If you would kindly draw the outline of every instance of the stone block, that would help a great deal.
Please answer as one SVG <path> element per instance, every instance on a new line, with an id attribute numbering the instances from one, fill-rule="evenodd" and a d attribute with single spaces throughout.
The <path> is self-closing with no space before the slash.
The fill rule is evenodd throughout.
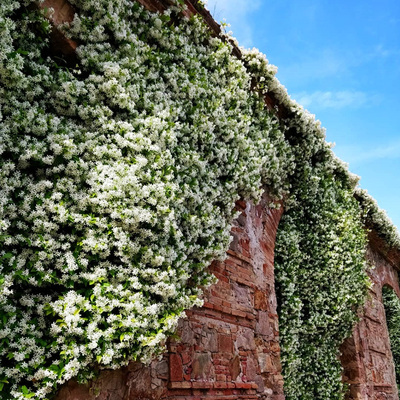
<path id="1" fill-rule="evenodd" d="M 241 368 L 240 359 L 239 355 L 236 355 L 231 362 L 229 367 L 231 378 L 234 382 L 237 379 L 241 372 Z"/>
<path id="2" fill-rule="evenodd" d="M 268 309 L 267 294 L 265 290 L 263 290 L 255 289 L 254 296 L 254 307 L 256 310 L 260 310 L 267 311 Z"/>
<path id="3" fill-rule="evenodd" d="M 236 343 L 236 347 L 240 350 L 254 350 L 256 346 L 255 347 L 255 343 L 254 330 L 253 330 L 249 328 L 240 328 L 240 330 L 237 337 Z"/>
<path id="4" fill-rule="evenodd" d="M 218 337 L 218 346 L 219 352 L 224 353 L 232 353 L 233 351 L 233 340 L 231 335 L 220 334 Z"/>
<path id="5" fill-rule="evenodd" d="M 195 353 L 193 358 L 192 367 L 192 371 L 191 375 L 192 379 L 197 380 L 204 380 L 206 381 L 210 380 L 214 380 L 214 369 L 212 363 L 212 359 L 210 353 Z"/>
<path id="6" fill-rule="evenodd" d="M 269 337 L 269 336 L 273 335 L 273 330 L 272 332 L 269 316 L 267 312 L 263 311 L 259 311 L 258 314 L 258 318 L 256 326 L 256 334 L 264 335 Z"/>

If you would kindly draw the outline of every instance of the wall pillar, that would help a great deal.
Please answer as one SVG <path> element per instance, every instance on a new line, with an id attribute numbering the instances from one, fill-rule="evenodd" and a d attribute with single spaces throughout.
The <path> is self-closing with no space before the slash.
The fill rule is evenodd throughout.
<path id="1" fill-rule="evenodd" d="M 367 301 L 363 309 L 360 320 L 353 330 L 353 336 L 345 341 L 341 348 L 341 359 L 344 370 L 344 381 L 350 385 L 347 400 L 398 400 L 399 396 L 396 383 L 394 365 L 390 347 L 389 336 L 382 297 L 382 287 L 389 284 L 400 298 L 400 290 L 397 269 L 400 265 L 392 253 L 385 251 L 385 244 L 372 232 L 366 258 L 373 266 L 368 272 L 373 284 L 369 291 Z"/>

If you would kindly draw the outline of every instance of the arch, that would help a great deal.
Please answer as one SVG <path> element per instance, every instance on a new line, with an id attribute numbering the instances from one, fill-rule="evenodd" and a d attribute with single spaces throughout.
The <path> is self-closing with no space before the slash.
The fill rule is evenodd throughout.
<path id="1" fill-rule="evenodd" d="M 399 298 L 400 292 L 397 265 L 388 261 L 378 246 L 374 246 L 374 241 L 370 242 L 367 252 L 367 259 L 374 267 L 369 269 L 368 273 L 373 284 L 369 291 L 366 303 L 360 316 L 360 320 L 354 328 L 352 337 L 346 340 L 341 347 L 341 360 L 343 368 L 343 381 L 350 386 L 346 396 L 346 400 L 354 400 L 362 398 L 382 398 L 394 400 L 398 400 L 398 392 L 395 375 L 395 370 L 391 350 L 385 310 L 383 302 L 382 291 L 384 287 L 390 287 Z"/>

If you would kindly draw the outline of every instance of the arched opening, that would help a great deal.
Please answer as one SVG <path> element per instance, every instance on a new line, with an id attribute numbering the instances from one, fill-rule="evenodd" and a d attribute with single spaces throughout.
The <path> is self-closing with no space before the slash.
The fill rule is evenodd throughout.
<path id="1" fill-rule="evenodd" d="M 398 325 L 400 320 L 400 301 L 397 294 L 398 290 L 397 274 L 393 268 L 389 265 L 376 253 L 370 249 L 366 257 L 375 261 L 375 268 L 369 270 L 369 274 L 373 283 L 369 293 L 359 321 L 354 328 L 352 336 L 344 341 L 340 348 L 341 355 L 340 359 L 343 370 L 342 380 L 347 388 L 345 399 L 350 400 L 373 398 L 398 399 L 398 388 L 396 384 L 399 380 L 395 375 L 396 361 L 399 357 Z"/>
<path id="2" fill-rule="evenodd" d="M 353 336 L 346 338 L 341 346 L 340 351 L 340 361 L 342 365 L 343 370 L 342 377 L 343 382 L 347 390 L 346 391 L 345 400 L 353 400 L 357 399 L 360 391 L 360 383 L 362 379 L 363 372 L 360 363 L 359 350 L 358 341 L 359 343 L 358 337 Z"/>

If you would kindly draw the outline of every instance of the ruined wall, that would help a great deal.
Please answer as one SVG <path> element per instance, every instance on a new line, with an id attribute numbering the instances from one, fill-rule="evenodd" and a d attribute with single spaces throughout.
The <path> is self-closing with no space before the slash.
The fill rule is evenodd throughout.
<path id="1" fill-rule="evenodd" d="M 244 202 L 237 202 L 237 208 L 243 211 L 232 227 L 233 240 L 225 262 L 213 262 L 211 269 L 219 281 L 205 292 L 203 307 L 186 312 L 187 318 L 180 321 L 178 333 L 180 340 L 171 340 L 168 344 L 168 350 L 162 360 L 153 362 L 148 368 L 136 362 L 118 371 L 104 371 L 96 382 L 86 385 L 78 385 L 75 381 L 63 386 L 56 400 L 92 400 L 184 399 L 199 400 L 205 398 L 210 400 L 225 399 L 248 399 L 283 400 L 283 380 L 281 375 L 277 307 L 274 286 L 274 271 L 273 266 L 275 238 L 278 225 L 283 209 L 268 209 L 268 200 L 265 195 L 257 206 Z"/>
<path id="2" fill-rule="evenodd" d="M 72 381 L 62 387 L 55 400 L 202 400 L 228 400 L 243 399 L 284 400 L 283 379 L 281 373 L 277 308 L 274 284 L 274 250 L 276 233 L 283 209 L 268 209 L 268 199 L 266 195 L 256 207 L 252 203 L 238 202 L 237 208 L 243 211 L 231 229 L 233 239 L 225 262 L 215 262 L 209 267 L 219 280 L 204 293 L 204 307 L 185 312 L 188 318 L 180 320 L 178 332 L 179 340 L 169 340 L 165 355 L 148 366 L 133 362 L 128 367 L 113 371 L 102 371 L 98 380 L 82 385 Z M 396 258 L 383 251 L 382 243 L 372 234 L 367 257 L 373 267 L 369 272 L 373 284 L 359 322 L 354 329 L 353 336 L 345 341 L 342 347 L 341 361 L 344 368 L 344 381 L 349 385 L 348 400 L 398 400 L 398 395 L 382 297 L 382 287 L 389 284 L 400 297 Z"/>
<path id="3" fill-rule="evenodd" d="M 275 296 L 273 263 L 275 238 L 282 210 L 267 208 L 268 200 L 266 195 L 258 206 L 242 202 L 236 206 L 243 211 L 232 227 L 233 241 L 225 262 L 214 262 L 210 268 L 220 281 L 206 291 L 204 307 L 186 312 L 187 318 L 180 321 L 178 333 L 180 340 L 171 340 L 167 345 L 167 351 L 161 360 L 154 361 L 149 367 L 135 362 L 120 370 L 101 372 L 99 379 L 86 385 L 80 385 L 72 381 L 62 387 L 57 396 L 56 400 L 123 400 L 188 399 L 192 400 L 209 399 L 246 399 L 283 400 L 283 380 L 281 375 L 278 321 Z M 395 400 L 398 396 L 382 298 L 382 287 L 387 283 L 400 295 L 397 273 L 400 257 L 383 251 L 382 243 L 372 234 L 368 257 L 376 268 L 369 271 L 373 284 L 359 323 L 354 329 L 353 336 L 343 343 L 341 360 L 344 367 L 344 381 L 349 384 L 348 399 L 376 400 L 380 399 Z M 52 19 L 55 25 L 72 20 L 73 10 L 66 0 L 46 0 L 42 6 L 56 9 Z M 55 28 L 53 42 L 54 51 L 61 51 L 65 57 L 73 57 L 76 43 L 62 37 Z M 220 29 L 207 11 L 198 6 L 198 1 L 187 0 L 188 14 L 200 12 L 215 33 Z M 169 4 L 168 0 L 138 0 L 152 11 L 162 11 Z M 267 106 L 273 107 L 273 98 L 266 97 Z"/>
<path id="4" fill-rule="evenodd" d="M 396 382 L 384 307 L 382 299 L 382 288 L 387 285 L 393 288 L 400 298 L 400 291 L 397 268 L 399 268 L 399 264 L 394 254 L 385 251 L 385 245 L 373 232 L 370 236 L 370 243 L 367 253 L 367 259 L 372 265 L 368 272 L 373 284 L 369 292 L 367 301 L 362 312 L 361 319 L 354 329 L 352 337 L 346 340 L 341 349 L 342 353 L 341 361 L 344 368 L 344 381 L 350 385 L 350 390 L 348 396 L 348 400 L 395 400 L 399 399 Z"/>

